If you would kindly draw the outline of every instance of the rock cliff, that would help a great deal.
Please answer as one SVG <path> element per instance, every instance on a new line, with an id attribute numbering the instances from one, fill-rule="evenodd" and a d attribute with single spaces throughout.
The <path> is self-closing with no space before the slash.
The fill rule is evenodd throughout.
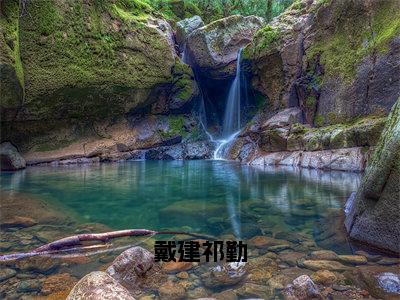
<path id="1" fill-rule="evenodd" d="M 331 0 L 327 1 L 297 1 L 285 12 L 256 34 L 252 43 L 246 48 L 245 57 L 252 62 L 254 75 L 252 84 L 267 98 L 268 108 L 273 111 L 297 105 L 302 108 L 306 122 L 311 125 L 320 126 L 345 122 L 357 117 L 372 115 L 386 115 L 399 96 L 400 67 L 398 63 L 400 52 L 400 2 L 395 0 L 381 1 L 352 1 Z"/>
<path id="2" fill-rule="evenodd" d="M 400 251 L 400 188 L 399 184 L 400 174 L 400 98 L 394 106 L 388 119 L 387 123 L 371 161 L 367 169 L 360 188 L 355 195 L 351 196 L 346 205 L 346 219 L 345 224 L 351 238 L 375 247 L 393 252 L 399 255 Z"/>

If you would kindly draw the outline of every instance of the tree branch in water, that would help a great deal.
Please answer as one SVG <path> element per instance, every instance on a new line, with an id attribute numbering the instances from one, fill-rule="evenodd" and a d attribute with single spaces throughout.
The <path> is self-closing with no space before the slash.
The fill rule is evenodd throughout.
<path id="1" fill-rule="evenodd" d="M 215 240 L 215 237 L 206 235 L 184 232 L 164 231 L 160 232 L 143 229 L 127 229 L 129 230 L 124 230 L 101 233 L 80 234 L 60 239 L 37 248 L 29 252 L 9 254 L 0 256 L 0 262 L 15 260 L 30 257 L 44 255 L 53 255 L 73 252 L 77 253 L 94 249 L 105 246 L 103 245 L 93 245 L 85 246 L 84 243 L 97 242 L 107 243 L 113 239 L 123 237 L 132 237 L 147 236 L 160 235 L 183 234 L 198 238 L 205 238 L 211 240 Z"/>

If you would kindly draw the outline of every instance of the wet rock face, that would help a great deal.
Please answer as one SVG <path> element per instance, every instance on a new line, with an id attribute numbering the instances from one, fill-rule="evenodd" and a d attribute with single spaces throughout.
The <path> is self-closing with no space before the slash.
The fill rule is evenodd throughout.
<path id="1" fill-rule="evenodd" d="M 199 28 L 190 34 L 187 40 L 187 47 L 194 65 L 200 69 L 200 71 L 206 72 L 213 78 L 222 79 L 228 77 L 233 76 L 235 72 L 235 63 L 239 49 L 243 47 L 251 41 L 255 32 L 263 26 L 264 22 L 262 18 L 253 16 L 246 17 L 235 15 L 211 23 L 203 27 Z"/>
<path id="2" fill-rule="evenodd" d="M 20 155 L 17 149 L 11 143 L 7 142 L 0 144 L 0 162 L 1 170 L 6 171 L 13 171 L 23 169 L 26 167 L 26 163 L 24 158 Z"/>
<path id="3" fill-rule="evenodd" d="M 362 2 L 332 1 L 304 1 L 290 8 L 257 34 L 250 46 L 245 49 L 246 56 L 252 62 L 254 74 L 253 86 L 267 97 L 273 110 L 277 110 L 295 105 L 300 106 L 304 112 L 307 123 L 316 125 L 336 124 L 356 117 L 374 114 L 387 114 L 399 95 L 400 66 L 394 62 L 399 60 L 400 40 L 395 30 L 389 35 L 382 33 L 396 27 L 395 23 L 400 13 L 400 6 L 398 0 Z M 337 51 L 339 46 L 342 51 Z"/>
<path id="4" fill-rule="evenodd" d="M 135 298 L 116 280 L 106 273 L 97 271 L 88 274 L 79 281 L 74 287 L 71 291 L 66 300 L 82 300 L 86 299 L 95 300 L 118 299 L 125 300 L 134 300 Z"/>
<path id="5" fill-rule="evenodd" d="M 398 182 L 400 177 L 400 100 L 398 100 L 394 106 L 390 115 L 383 133 L 369 165 L 360 188 L 354 196 L 350 197 L 346 205 L 346 218 L 345 222 L 346 228 L 352 238 L 364 243 L 386 250 L 396 253 L 400 253 L 400 208 L 399 203 L 400 187 Z"/>

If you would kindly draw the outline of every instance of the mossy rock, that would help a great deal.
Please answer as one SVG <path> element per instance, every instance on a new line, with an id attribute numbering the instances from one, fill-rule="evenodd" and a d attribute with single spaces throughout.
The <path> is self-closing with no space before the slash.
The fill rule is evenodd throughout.
<path id="1" fill-rule="evenodd" d="M 268 152 L 283 151 L 287 150 L 287 140 L 288 132 L 286 129 L 280 128 L 275 128 L 277 129 L 267 130 L 261 133 L 260 146 L 261 149 Z"/>
<path id="2" fill-rule="evenodd" d="M 19 32 L 19 1 L 15 0 L 4 0 L 1 6 L 0 25 L 0 44 L 1 48 L 0 55 L 0 91 L 1 99 L 0 106 L 2 120 L 12 120 L 15 116 L 22 104 L 24 81 L 22 66 L 20 59 Z"/>
<path id="3" fill-rule="evenodd" d="M 62 3 L 53 0 L 31 1 L 24 15 L 19 18 L 19 34 L 21 60 L 24 68 L 25 88 L 25 113 L 31 118 L 39 119 L 56 118 L 81 118 L 98 119 L 119 115 L 136 106 L 144 104 L 146 100 L 134 96 L 136 90 L 149 90 L 158 85 L 167 83 L 172 81 L 171 69 L 175 61 L 172 50 L 166 38 L 154 24 L 149 25 L 149 20 L 152 19 L 150 6 L 138 0 L 92 1 L 88 2 L 78 1 L 66 1 Z"/>
<path id="4" fill-rule="evenodd" d="M 385 127 L 372 158 L 369 163 L 362 183 L 355 197 L 350 197 L 346 206 L 346 220 L 345 224 L 351 238 L 355 239 L 369 245 L 399 254 L 400 252 L 400 226 L 399 217 L 400 211 L 399 200 L 400 188 L 399 184 L 400 172 L 400 97 L 395 104 L 389 116 Z"/>

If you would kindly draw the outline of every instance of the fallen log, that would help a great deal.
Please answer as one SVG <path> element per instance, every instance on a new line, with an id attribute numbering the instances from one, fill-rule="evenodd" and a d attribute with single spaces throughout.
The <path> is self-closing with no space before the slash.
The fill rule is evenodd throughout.
<path id="1" fill-rule="evenodd" d="M 131 229 L 127 230 L 123 230 L 101 233 L 96 233 L 80 234 L 60 239 L 37 248 L 29 252 L 9 254 L 0 256 L 0 262 L 4 262 L 9 261 L 36 256 L 53 255 L 76 253 L 82 251 L 89 251 L 104 245 L 85 245 L 85 243 L 96 242 L 107 243 L 113 239 L 123 237 L 134 237 L 160 235 L 171 235 L 180 234 L 192 236 L 198 238 L 205 238 L 211 240 L 215 240 L 216 238 L 212 236 L 185 232 L 165 231 L 159 231 L 161 232 L 143 229 Z"/>

